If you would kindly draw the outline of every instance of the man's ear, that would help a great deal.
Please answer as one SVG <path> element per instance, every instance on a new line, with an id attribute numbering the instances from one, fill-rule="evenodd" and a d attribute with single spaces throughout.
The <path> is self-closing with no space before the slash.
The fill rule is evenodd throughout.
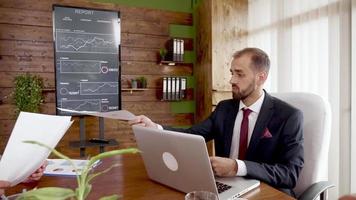
<path id="1" fill-rule="evenodd" d="M 267 79 L 268 75 L 269 74 L 265 71 L 261 71 L 263 72 L 258 72 L 257 75 L 257 81 L 258 85 L 263 85 Z"/>

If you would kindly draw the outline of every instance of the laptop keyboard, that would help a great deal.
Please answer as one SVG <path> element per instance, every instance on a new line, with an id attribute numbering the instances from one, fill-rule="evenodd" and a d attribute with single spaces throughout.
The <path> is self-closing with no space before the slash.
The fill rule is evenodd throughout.
<path id="1" fill-rule="evenodd" d="M 217 190 L 218 188 L 218 193 L 221 193 L 233 187 L 231 186 L 220 182 L 216 182 Z"/>

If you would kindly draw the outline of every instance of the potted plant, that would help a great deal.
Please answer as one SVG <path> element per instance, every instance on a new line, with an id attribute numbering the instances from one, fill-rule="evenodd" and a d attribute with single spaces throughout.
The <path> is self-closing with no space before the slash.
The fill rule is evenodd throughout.
<path id="1" fill-rule="evenodd" d="M 136 89 L 138 86 L 137 80 L 135 79 L 131 79 L 130 85 L 131 83 L 131 88 Z"/>
<path id="2" fill-rule="evenodd" d="M 45 187 L 36 189 L 23 193 L 17 198 L 18 200 L 33 199 L 45 199 L 52 200 L 50 199 L 61 200 L 68 200 L 66 199 L 75 200 L 85 200 L 91 191 L 92 189 L 91 181 L 96 177 L 111 170 L 113 167 L 117 167 L 119 165 L 113 165 L 109 168 L 103 171 L 95 173 L 92 172 L 93 165 L 99 160 L 121 154 L 134 153 L 140 152 L 135 148 L 127 148 L 129 149 L 114 150 L 98 154 L 90 159 L 88 163 L 83 169 L 80 175 L 77 176 L 78 187 L 74 190 L 69 188 L 53 187 Z M 25 143 L 36 144 L 49 149 L 57 156 L 68 161 L 69 161 L 75 170 L 76 168 L 70 158 L 66 156 L 44 144 L 34 141 L 25 141 Z M 116 200 L 120 197 L 117 195 L 112 195 L 110 196 L 103 197 L 98 200 Z"/>
<path id="3" fill-rule="evenodd" d="M 39 112 L 40 106 L 43 100 L 42 92 L 43 86 L 43 82 L 41 77 L 34 75 L 27 74 L 23 75 L 20 75 L 15 77 L 15 86 L 13 94 L 14 101 L 17 108 L 17 112 L 23 111 L 30 112 Z"/>
<path id="4" fill-rule="evenodd" d="M 168 50 L 164 48 L 160 48 L 159 52 L 161 60 L 162 61 L 166 60 L 165 59 L 165 57 L 168 51 L 166 51 Z"/>
<path id="5" fill-rule="evenodd" d="M 138 84 L 138 88 L 147 88 L 147 79 L 145 77 L 141 76 L 142 77 L 139 77 L 136 79 Z"/>

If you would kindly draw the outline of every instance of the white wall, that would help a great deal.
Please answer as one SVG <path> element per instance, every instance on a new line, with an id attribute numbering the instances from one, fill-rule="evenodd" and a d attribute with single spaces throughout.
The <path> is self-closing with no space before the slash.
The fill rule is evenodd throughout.
<path id="1" fill-rule="evenodd" d="M 351 105 L 351 145 L 351 157 L 351 179 L 350 192 L 352 193 L 356 193 L 356 0 L 352 0 L 352 53 L 352 73 L 351 90 L 352 94 Z"/>
<path id="2" fill-rule="evenodd" d="M 340 167 L 339 194 L 342 195 L 350 193 L 350 154 L 351 144 L 350 140 L 351 132 L 351 9 L 351 0 L 341 0 L 340 25 L 340 78 L 341 76 L 340 83 Z"/>
<path id="3" fill-rule="evenodd" d="M 337 187 L 331 189 L 329 193 L 329 199 L 337 199 L 339 195 L 339 179 L 340 147 L 340 115 L 339 111 L 340 103 L 340 68 L 339 57 L 340 59 L 340 53 L 339 48 L 329 48 L 329 55 L 334 55 L 329 57 L 329 66 L 334 66 L 329 68 L 329 100 L 331 107 L 332 118 L 331 135 L 329 152 L 329 156 L 328 163 L 329 161 L 328 176 L 328 180 Z M 340 38 L 339 30 L 332 27 L 338 27 L 340 22 L 338 15 L 330 18 L 329 23 L 329 34 L 334 37 L 329 37 L 329 46 L 335 47 L 338 46 Z M 336 9 L 335 7 L 331 9 Z"/>

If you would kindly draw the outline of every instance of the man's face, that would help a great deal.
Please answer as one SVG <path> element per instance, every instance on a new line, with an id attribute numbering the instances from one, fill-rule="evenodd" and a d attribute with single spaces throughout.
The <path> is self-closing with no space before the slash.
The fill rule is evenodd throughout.
<path id="1" fill-rule="evenodd" d="M 238 58 L 233 60 L 231 64 L 231 68 L 230 71 L 232 76 L 231 77 L 230 83 L 232 87 L 233 98 L 239 100 L 243 100 L 254 92 L 257 88 L 258 77 L 255 71 L 252 69 L 250 55 L 246 54 Z"/>

